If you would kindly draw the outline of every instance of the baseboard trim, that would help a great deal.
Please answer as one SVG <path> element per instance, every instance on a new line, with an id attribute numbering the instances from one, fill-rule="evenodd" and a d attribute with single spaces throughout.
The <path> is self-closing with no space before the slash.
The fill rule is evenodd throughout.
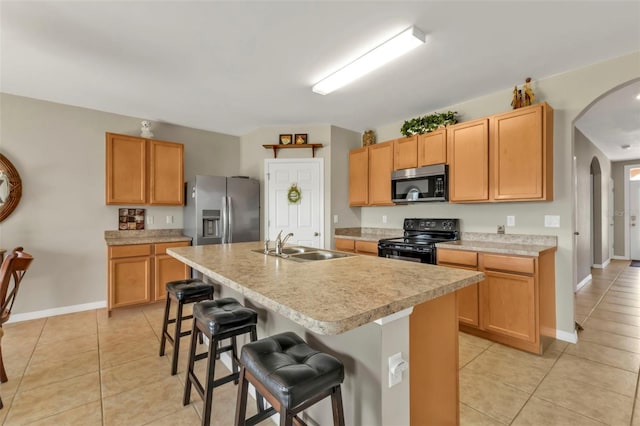
<path id="1" fill-rule="evenodd" d="M 592 281 L 592 274 L 589 274 L 588 276 L 584 278 L 581 282 L 577 284 L 575 292 L 579 291 L 579 290 L 590 282 Z"/>
<path id="2" fill-rule="evenodd" d="M 592 266 L 593 268 L 602 269 L 606 268 L 609 264 L 611 259 L 607 259 L 603 264 L 593 264 Z"/>
<path id="3" fill-rule="evenodd" d="M 571 343 L 577 343 L 578 339 L 578 336 L 576 331 L 570 332 L 568 332 L 561 330 L 556 329 L 556 339 Z"/>
<path id="4" fill-rule="evenodd" d="M 12 314 L 7 323 L 11 323 L 24 321 L 59 315 L 84 311 L 95 309 L 106 308 L 107 304 L 106 301 L 100 301 L 96 302 L 62 307 L 24 313 L 18 314 Z"/>
<path id="5" fill-rule="evenodd" d="M 615 255 L 611 257 L 612 259 L 617 260 L 630 260 L 629 258 L 625 256 Z"/>

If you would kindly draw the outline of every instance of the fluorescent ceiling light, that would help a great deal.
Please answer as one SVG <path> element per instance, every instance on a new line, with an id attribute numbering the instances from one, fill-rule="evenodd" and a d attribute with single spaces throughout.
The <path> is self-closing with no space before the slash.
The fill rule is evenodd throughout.
<path id="1" fill-rule="evenodd" d="M 312 91 L 321 95 L 325 95 L 376 69 L 398 57 L 425 43 L 425 37 L 424 32 L 413 26 L 395 36 L 317 83 L 312 87 Z"/>

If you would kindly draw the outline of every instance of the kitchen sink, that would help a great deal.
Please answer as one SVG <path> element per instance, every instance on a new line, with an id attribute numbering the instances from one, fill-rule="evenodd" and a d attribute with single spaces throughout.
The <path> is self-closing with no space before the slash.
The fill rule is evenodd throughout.
<path id="1" fill-rule="evenodd" d="M 309 252 L 311 251 L 315 251 L 318 249 L 308 247 L 296 246 L 294 247 L 285 247 L 282 249 L 282 253 L 285 254 L 292 255 Z"/>
<path id="2" fill-rule="evenodd" d="M 308 261 L 323 260 L 341 258 L 352 256 L 349 254 L 330 251 L 319 250 L 317 251 L 311 251 L 303 253 L 291 255 L 288 259 L 295 260 Z"/>
<path id="3" fill-rule="evenodd" d="M 348 257 L 353 256 L 352 254 L 319 249 L 311 247 L 297 246 L 292 247 L 286 247 L 282 249 L 282 254 L 280 257 L 300 262 L 324 260 Z M 272 256 L 277 256 L 273 250 L 270 250 L 268 254 Z M 264 250 L 251 250 L 255 252 L 264 254 Z"/>

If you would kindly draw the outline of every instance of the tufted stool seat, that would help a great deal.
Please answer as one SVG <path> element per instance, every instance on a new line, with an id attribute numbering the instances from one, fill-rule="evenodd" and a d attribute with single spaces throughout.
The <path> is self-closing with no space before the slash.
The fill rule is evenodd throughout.
<path id="1" fill-rule="evenodd" d="M 222 299 L 202 301 L 195 304 L 193 308 L 193 325 L 183 402 L 185 406 L 189 404 L 192 385 L 204 401 L 204 407 L 202 414 L 202 424 L 205 426 L 210 424 L 213 390 L 216 387 L 232 381 L 237 384 L 239 376 L 239 364 L 236 337 L 243 334 L 249 333 L 251 341 L 255 341 L 257 337 L 256 327 L 257 321 L 257 312 L 245 307 L 234 298 L 222 298 Z M 222 352 L 232 351 L 232 373 L 222 378 L 214 379 L 215 371 L 215 360 Z M 197 378 L 194 368 L 195 361 L 207 358 L 206 381 L 204 385 Z M 201 354 L 196 354 L 196 333 L 201 333 L 209 339 L 208 351 Z M 231 339 L 231 343 L 227 346 L 220 347 L 219 342 L 224 339 Z M 262 399 L 258 397 L 258 410 L 263 410 Z"/>
<path id="2" fill-rule="evenodd" d="M 167 339 L 174 347 L 172 359 L 171 374 L 175 375 L 177 371 L 177 367 L 180 344 L 180 338 L 191 334 L 190 330 L 182 332 L 182 321 L 193 318 L 193 315 L 183 315 L 183 311 L 184 305 L 214 298 L 214 288 L 213 284 L 206 283 L 198 279 L 185 279 L 175 281 L 167 282 L 166 287 L 167 293 L 159 355 L 164 356 L 166 343 Z M 177 312 L 175 318 L 169 318 L 172 300 L 177 302 Z M 168 324 L 176 323 L 173 337 L 168 331 Z"/>
<path id="3" fill-rule="evenodd" d="M 236 412 L 236 425 L 253 425 L 279 412 L 281 425 L 291 425 L 295 416 L 298 423 L 305 424 L 295 415 L 328 396 L 332 398 L 334 425 L 344 425 L 344 419 L 340 386 L 344 379 L 344 366 L 339 360 L 328 354 L 313 349 L 295 333 L 286 332 L 243 345 L 241 356 L 240 382 Z M 249 382 L 268 400 L 272 407 L 257 414 L 249 419 L 245 419 L 246 411 L 247 392 Z"/>

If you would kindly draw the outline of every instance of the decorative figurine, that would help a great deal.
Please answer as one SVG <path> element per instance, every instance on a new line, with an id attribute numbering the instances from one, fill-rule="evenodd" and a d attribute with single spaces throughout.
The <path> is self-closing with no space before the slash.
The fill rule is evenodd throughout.
<path id="1" fill-rule="evenodd" d="M 524 85 L 523 84 L 524 97 L 523 102 L 523 106 L 527 106 L 532 105 L 535 100 L 535 96 L 530 86 L 531 78 L 529 78 L 531 77 L 527 78 Z"/>
<path id="2" fill-rule="evenodd" d="M 366 130 L 363 135 L 362 138 L 362 147 L 370 145 L 375 144 L 375 134 L 373 130 Z"/>
<path id="3" fill-rule="evenodd" d="M 153 138 L 154 134 L 151 131 L 151 125 L 150 121 L 144 119 L 141 123 L 141 137 L 149 138 Z"/>
<path id="4" fill-rule="evenodd" d="M 535 96 L 532 89 L 530 85 L 531 81 L 531 77 L 527 77 L 522 87 L 522 89 L 518 89 L 517 84 L 514 88 L 513 92 L 513 96 L 511 106 L 515 109 L 525 106 L 529 106 L 533 104 L 535 100 Z"/>

